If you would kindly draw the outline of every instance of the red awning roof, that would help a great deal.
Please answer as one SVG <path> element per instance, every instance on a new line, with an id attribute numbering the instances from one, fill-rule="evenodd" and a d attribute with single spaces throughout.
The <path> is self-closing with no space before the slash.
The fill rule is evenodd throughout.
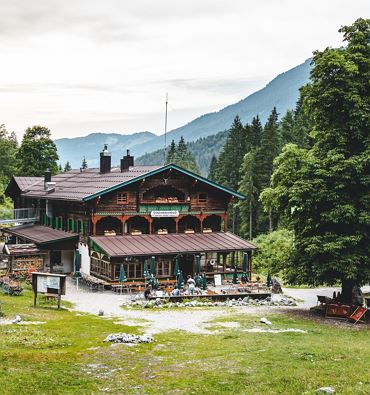
<path id="1" fill-rule="evenodd" d="M 27 241 L 30 241 L 36 244 L 44 244 L 59 241 L 63 241 L 73 239 L 78 237 L 78 235 L 74 233 L 71 233 L 39 225 L 22 225 L 9 228 L 3 228 L 2 231 L 19 237 Z"/>
<path id="2" fill-rule="evenodd" d="M 141 235 L 133 236 L 129 235 L 119 236 L 100 236 L 90 237 L 91 240 L 111 257 L 132 256 L 162 255 L 184 253 L 221 252 L 244 251 L 248 251 L 256 249 L 257 247 L 232 233 L 215 232 L 204 234 L 178 234 L 156 235 Z"/>

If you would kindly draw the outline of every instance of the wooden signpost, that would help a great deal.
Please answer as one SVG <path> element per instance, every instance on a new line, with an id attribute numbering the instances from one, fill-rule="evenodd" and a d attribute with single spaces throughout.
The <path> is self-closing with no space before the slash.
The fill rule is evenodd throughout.
<path id="1" fill-rule="evenodd" d="M 47 296 L 57 297 L 57 301 L 58 309 L 60 309 L 61 299 L 61 295 L 65 295 L 66 283 L 66 276 L 67 275 L 36 272 L 32 272 L 32 286 L 34 294 L 34 307 L 36 307 L 38 292 Z"/>

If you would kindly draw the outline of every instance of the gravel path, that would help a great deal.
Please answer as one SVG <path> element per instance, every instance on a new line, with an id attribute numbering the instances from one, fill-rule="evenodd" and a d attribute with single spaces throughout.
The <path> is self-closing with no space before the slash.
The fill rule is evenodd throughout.
<path id="1" fill-rule="evenodd" d="M 94 314 L 98 314 L 101 309 L 106 317 L 117 317 L 117 324 L 141 326 L 146 327 L 145 332 L 151 334 L 169 330 L 182 330 L 194 333 L 201 333 L 205 334 L 214 332 L 207 329 L 208 323 L 214 319 L 232 314 L 236 311 L 242 314 L 258 314 L 262 316 L 272 311 L 281 310 L 287 308 L 276 306 L 269 306 L 221 308 L 185 310 L 159 310 L 161 309 L 151 310 L 146 309 L 140 310 L 123 309 L 119 306 L 130 296 L 116 294 L 109 291 L 103 292 L 92 292 L 81 286 L 78 291 L 73 281 L 67 278 L 67 294 L 62 298 L 74 304 L 74 310 Z M 285 288 L 284 293 L 295 298 L 302 300 L 303 302 L 298 303 L 298 308 L 307 308 L 316 305 L 317 295 L 321 295 L 332 296 L 334 290 L 337 291 L 340 289 L 333 288 L 299 289 Z M 367 292 L 370 288 L 365 286 L 363 290 Z"/>

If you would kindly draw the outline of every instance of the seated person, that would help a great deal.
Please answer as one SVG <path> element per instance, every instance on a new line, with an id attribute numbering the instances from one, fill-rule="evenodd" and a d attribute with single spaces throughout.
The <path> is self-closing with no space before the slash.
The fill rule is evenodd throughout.
<path id="1" fill-rule="evenodd" d="M 176 287 L 172 290 L 171 295 L 174 296 L 180 296 L 180 291 L 178 287 L 179 286 L 174 286 Z"/>

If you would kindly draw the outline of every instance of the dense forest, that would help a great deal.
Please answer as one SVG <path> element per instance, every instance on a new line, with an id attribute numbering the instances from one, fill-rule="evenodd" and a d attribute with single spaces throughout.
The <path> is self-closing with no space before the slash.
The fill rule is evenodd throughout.
<path id="1" fill-rule="evenodd" d="M 189 151 L 194 157 L 198 169 L 200 174 L 207 176 L 212 158 L 215 154 L 217 156 L 225 144 L 229 131 L 227 130 L 210 136 L 199 139 L 193 142 L 188 142 L 187 147 Z M 143 165 L 160 165 L 164 163 L 165 154 L 164 153 L 164 148 L 146 154 L 136 159 L 135 158 L 135 163 Z M 168 151 L 167 147 L 166 151 Z"/>
<path id="2" fill-rule="evenodd" d="M 137 164 L 152 164 L 175 163 L 197 173 L 208 174 L 209 178 L 245 195 L 245 200 L 231 203 L 229 209 L 229 225 L 232 231 L 252 240 L 261 248 L 255 259 L 256 269 L 262 272 L 282 275 L 290 283 L 315 285 L 341 283 L 343 299 L 348 301 L 353 285 L 360 285 L 370 280 L 370 24 L 370 20 L 360 18 L 353 25 L 340 28 L 346 45 L 314 52 L 309 83 L 301 88 L 296 108 L 280 114 L 272 107 L 266 122 L 262 123 L 257 115 L 245 125 L 237 115 L 229 130 L 187 144 L 182 137 L 177 144 L 173 140 L 166 150 L 159 150 L 138 159 Z M 68 162 L 63 169 L 57 164 L 58 156 L 56 147 L 50 136 L 50 130 L 41 126 L 35 126 L 27 129 L 19 146 L 14 133 L 9 133 L 3 124 L 0 128 L 0 206 L 10 206 L 3 192 L 12 174 L 41 176 L 48 167 L 53 173 L 70 169 Z M 87 167 L 85 158 L 81 166 Z"/>

